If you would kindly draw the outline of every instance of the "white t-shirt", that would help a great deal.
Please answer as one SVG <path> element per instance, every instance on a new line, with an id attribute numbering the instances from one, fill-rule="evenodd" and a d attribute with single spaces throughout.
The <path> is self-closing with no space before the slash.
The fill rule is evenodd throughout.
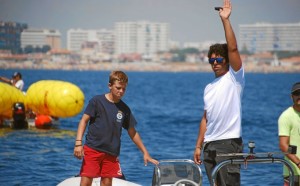
<path id="1" fill-rule="evenodd" d="M 21 79 L 17 81 L 15 85 L 15 87 L 22 91 L 24 86 L 24 81 Z"/>
<path id="2" fill-rule="evenodd" d="M 215 79 L 214 81 L 207 85 L 204 91 L 204 110 L 206 110 L 207 126 L 206 125 L 207 130 L 206 130 L 204 138 L 204 142 L 241 137 L 242 133 L 241 126 L 242 111 L 241 106 L 241 101 L 244 87 L 245 83 L 244 75 L 244 71 L 243 67 L 238 71 L 236 72 L 230 67 L 228 72 L 224 75 Z"/>

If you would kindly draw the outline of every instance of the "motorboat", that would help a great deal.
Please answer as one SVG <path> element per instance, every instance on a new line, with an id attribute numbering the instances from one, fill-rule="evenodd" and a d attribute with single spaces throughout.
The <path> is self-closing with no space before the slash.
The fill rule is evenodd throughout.
<path id="1" fill-rule="evenodd" d="M 159 161 L 159 165 L 154 168 L 152 180 L 152 186 L 197 186 L 202 185 L 202 172 L 199 166 L 191 160 L 187 159 L 171 159 L 169 160 L 163 160 Z M 72 177 L 65 180 L 58 184 L 58 186 L 80 186 L 80 177 Z M 117 178 L 113 178 L 112 186 L 142 186 L 139 184 L 135 183 L 125 180 Z M 92 186 L 100 186 L 101 178 L 94 178 L 93 181 Z"/>
<path id="2" fill-rule="evenodd" d="M 160 160 L 158 165 L 154 167 L 152 179 L 152 186 L 201 186 L 203 178 L 201 168 L 190 159 L 172 159 L 168 160 Z M 225 160 L 216 165 L 212 173 L 212 181 L 211 185 L 214 186 L 216 183 L 216 179 L 218 171 L 224 166 L 231 164 L 237 164 L 241 165 L 245 164 L 274 163 L 280 163 L 286 166 L 289 170 L 289 186 L 294 186 L 294 172 L 291 163 L 284 159 L 279 157 L 275 157 L 275 155 L 296 154 L 297 148 L 296 146 L 289 146 L 288 152 L 285 153 L 281 152 L 270 152 L 256 153 L 254 152 L 255 144 L 252 140 L 248 144 L 249 149 L 249 153 L 239 153 L 217 154 L 215 151 L 210 154 L 213 156 L 225 156 L 229 157 L 228 160 Z M 58 184 L 58 186 L 80 186 L 80 177 L 73 177 L 65 180 Z M 116 178 L 113 178 L 112 186 L 140 186 L 140 185 L 129 181 Z M 101 178 L 94 178 L 92 186 L 100 186 Z"/>
<path id="3" fill-rule="evenodd" d="M 81 178 L 79 177 L 72 177 L 63 181 L 56 186 L 80 186 L 80 182 Z M 117 178 L 113 178 L 112 185 L 115 186 L 143 186 L 132 182 Z M 94 178 L 92 184 L 92 186 L 100 186 L 101 178 Z"/>

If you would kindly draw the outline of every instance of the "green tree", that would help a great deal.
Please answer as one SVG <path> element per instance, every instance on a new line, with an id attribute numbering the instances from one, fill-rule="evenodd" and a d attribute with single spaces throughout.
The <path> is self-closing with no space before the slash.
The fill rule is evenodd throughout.
<path id="1" fill-rule="evenodd" d="M 31 45 L 27 45 L 26 47 L 25 45 L 24 52 L 26 54 L 33 53 L 34 51 L 34 47 Z"/>
<path id="2" fill-rule="evenodd" d="M 37 53 L 41 53 L 42 52 L 42 48 L 40 46 L 36 46 L 38 47 L 35 47 L 34 52 Z"/>
<path id="3" fill-rule="evenodd" d="M 42 53 L 46 53 L 51 50 L 51 47 L 48 45 L 43 45 L 42 49 Z"/>
<path id="4" fill-rule="evenodd" d="M 169 51 L 174 55 L 172 56 L 174 56 L 172 60 L 173 61 L 179 61 L 184 62 L 186 58 L 186 55 L 189 54 L 199 54 L 199 50 L 196 48 L 186 48 L 182 49 L 177 49 Z"/>

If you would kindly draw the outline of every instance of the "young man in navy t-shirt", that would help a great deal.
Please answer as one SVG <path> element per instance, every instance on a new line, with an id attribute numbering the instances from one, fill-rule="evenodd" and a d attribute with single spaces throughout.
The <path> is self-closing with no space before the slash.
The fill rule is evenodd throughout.
<path id="1" fill-rule="evenodd" d="M 101 95 L 95 96 L 90 100 L 80 121 L 78 128 L 74 151 L 74 156 L 79 159 L 83 159 L 82 165 L 80 173 L 81 179 L 80 185 L 91 185 L 94 177 L 101 177 L 101 186 L 112 186 L 112 177 L 122 177 L 122 174 L 118 157 L 120 153 L 121 137 L 122 128 L 126 129 L 130 137 L 144 155 L 144 162 L 146 166 L 148 161 L 154 164 L 158 164 L 158 160 L 152 159 L 143 143 L 139 134 L 135 129 L 136 121 L 130 109 L 121 99 L 124 96 L 128 82 L 128 77 L 123 71 L 114 71 L 110 74 L 108 86 L 111 92 Z M 89 125 L 84 146 L 82 146 L 82 140 L 88 121 Z"/>

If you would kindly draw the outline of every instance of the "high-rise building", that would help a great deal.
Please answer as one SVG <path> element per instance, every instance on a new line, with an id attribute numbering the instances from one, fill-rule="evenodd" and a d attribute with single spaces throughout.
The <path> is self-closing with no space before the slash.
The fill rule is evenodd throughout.
<path id="1" fill-rule="evenodd" d="M 113 31 L 104 29 L 96 30 L 91 30 L 75 29 L 71 29 L 67 31 L 67 49 L 71 51 L 80 51 L 83 45 L 87 43 L 88 42 L 94 42 L 98 43 L 99 48 L 99 52 L 112 54 L 114 51 L 114 36 Z"/>
<path id="2" fill-rule="evenodd" d="M 156 23 L 144 21 L 139 22 L 119 22 L 115 23 L 115 49 L 117 55 L 124 54 L 137 53 L 142 54 L 144 58 L 150 57 L 154 54 L 161 51 L 169 51 L 169 36 L 170 38 L 169 23 Z"/>
<path id="3" fill-rule="evenodd" d="M 22 49 L 21 48 L 21 32 L 28 27 L 27 24 L 18 23 L 14 22 L 6 22 L 0 21 L 0 50 L 5 50 L 9 51 L 14 54 L 17 53 L 21 53 Z"/>
<path id="4" fill-rule="evenodd" d="M 61 35 L 59 31 L 58 30 L 48 29 L 39 29 L 31 28 L 24 30 L 21 34 L 21 45 L 23 49 L 29 46 L 35 47 L 39 47 L 41 48 L 45 46 L 49 46 L 52 49 L 61 49 Z"/>
<path id="5" fill-rule="evenodd" d="M 239 36 L 240 40 L 239 45 L 240 48 L 248 51 L 253 53 L 257 52 L 274 51 L 300 51 L 300 23 L 277 24 L 263 23 L 257 23 L 255 24 L 245 24 L 239 25 Z"/>
<path id="6" fill-rule="evenodd" d="M 101 53 L 113 54 L 115 50 L 114 47 L 114 31 L 110 30 L 103 29 L 96 32 L 96 36 L 99 42 L 99 49 Z"/>

